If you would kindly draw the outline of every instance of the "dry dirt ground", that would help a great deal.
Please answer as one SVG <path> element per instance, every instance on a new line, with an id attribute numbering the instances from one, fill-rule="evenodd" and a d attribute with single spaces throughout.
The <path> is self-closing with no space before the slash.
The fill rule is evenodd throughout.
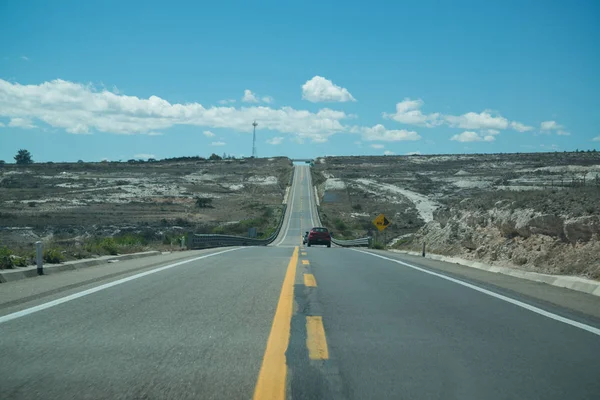
<path id="1" fill-rule="evenodd" d="M 550 273 L 572 274 L 600 279 L 600 152 L 560 153 L 548 153 L 471 155 L 394 156 L 376 157 L 328 157 L 315 160 L 313 176 L 321 203 L 320 212 L 325 224 L 340 237 L 363 237 L 374 227 L 371 221 L 381 212 L 393 223 L 376 239 L 390 247 L 420 251 L 423 241 L 431 252 L 478 260 L 492 264 Z"/>
<path id="2" fill-rule="evenodd" d="M 162 240 L 167 244 L 183 232 L 247 234 L 249 227 L 257 227 L 260 236 L 276 225 L 281 213 L 281 206 L 292 171 L 292 162 L 285 158 L 212 161 L 199 159 L 176 161 L 121 163 L 113 162 L 91 163 L 52 163 L 21 166 L 6 164 L 0 168 L 0 248 L 31 247 L 36 240 L 58 243 L 92 237 L 116 236 L 125 234 L 142 235 L 149 240 Z M 197 204 L 197 198 L 210 199 L 208 207 L 200 208 Z"/>

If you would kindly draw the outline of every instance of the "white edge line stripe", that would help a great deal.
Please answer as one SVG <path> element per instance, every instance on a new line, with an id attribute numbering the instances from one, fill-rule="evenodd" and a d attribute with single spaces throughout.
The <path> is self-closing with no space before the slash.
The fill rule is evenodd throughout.
<path id="1" fill-rule="evenodd" d="M 288 201 L 288 205 L 291 204 L 291 209 L 289 213 L 289 219 L 288 217 L 285 233 L 283 237 L 275 246 L 276 247 L 277 247 L 283 243 L 288 235 L 290 222 L 291 220 L 295 197 L 296 187 L 296 182 L 298 178 L 294 177 L 293 187 L 292 194 L 292 202 Z M 294 175 L 296 175 L 296 171 L 294 168 Z"/>
<path id="2" fill-rule="evenodd" d="M 507 302 L 543 316 L 578 328 L 600 336 L 600 329 L 569 319 L 517 300 L 511 298 L 474 285 L 454 278 L 412 265 L 408 263 L 361 250 L 352 249 L 352 250 L 390 261 L 394 262 L 419 271 L 450 281 L 469 288 Z"/>
<path id="3" fill-rule="evenodd" d="M 98 286 L 57 299 L 29 308 L 0 317 L 0 324 L 15 319 L 65 303 L 88 295 L 115 286 L 149 275 L 169 269 L 188 263 L 229 252 L 242 249 L 242 247 L 238 247 L 190 259 L 171 264 L 114 281 Z"/>

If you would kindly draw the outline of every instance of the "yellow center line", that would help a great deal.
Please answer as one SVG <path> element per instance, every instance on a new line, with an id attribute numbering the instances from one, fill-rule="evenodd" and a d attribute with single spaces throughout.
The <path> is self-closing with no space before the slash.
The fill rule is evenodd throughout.
<path id="1" fill-rule="evenodd" d="M 309 260 L 307 260 L 303 259 L 302 262 L 303 265 L 308 265 L 310 264 Z"/>
<path id="2" fill-rule="evenodd" d="M 298 258 L 298 247 L 296 246 L 287 268 L 274 318 L 256 385 L 253 398 L 255 400 L 285 400 L 286 396 L 286 385 L 287 367 L 285 353 L 288 347 L 290 332 L 290 326 L 293 309 L 294 287 L 294 283 Z"/>
<path id="3" fill-rule="evenodd" d="M 317 285 L 316 280 L 313 274 L 304 274 L 304 282 L 305 286 L 310 287 L 316 287 Z"/>
<path id="4" fill-rule="evenodd" d="M 325 360 L 329 358 L 328 348 L 325 333 L 321 316 L 306 316 L 306 324 L 307 334 L 306 345 L 308 349 L 309 358 L 313 360 Z"/>

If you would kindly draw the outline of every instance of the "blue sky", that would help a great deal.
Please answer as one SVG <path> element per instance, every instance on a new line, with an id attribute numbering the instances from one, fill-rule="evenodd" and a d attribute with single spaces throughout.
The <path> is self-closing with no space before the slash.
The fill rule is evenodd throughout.
<path id="1" fill-rule="evenodd" d="M 36 161 L 114 160 L 136 158 L 220 154 L 251 155 L 252 120 L 258 121 L 257 146 L 259 156 L 313 157 L 322 155 L 480 153 L 546 151 L 600 148 L 600 3 L 596 1 L 526 1 L 262 2 L 46 1 L 0 1 L 0 159 L 11 161 L 18 148 L 30 149 Z"/>

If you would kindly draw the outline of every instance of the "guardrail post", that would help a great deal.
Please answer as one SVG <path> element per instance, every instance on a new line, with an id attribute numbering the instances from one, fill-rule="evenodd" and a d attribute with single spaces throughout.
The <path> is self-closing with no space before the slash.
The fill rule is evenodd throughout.
<path id="1" fill-rule="evenodd" d="M 38 241 L 34 244 L 36 244 L 36 259 L 37 271 L 38 275 L 43 275 L 43 251 L 42 242 Z"/>
<path id="2" fill-rule="evenodd" d="M 427 242 L 423 241 L 422 250 L 422 257 L 425 257 L 426 255 L 426 243 Z"/>

